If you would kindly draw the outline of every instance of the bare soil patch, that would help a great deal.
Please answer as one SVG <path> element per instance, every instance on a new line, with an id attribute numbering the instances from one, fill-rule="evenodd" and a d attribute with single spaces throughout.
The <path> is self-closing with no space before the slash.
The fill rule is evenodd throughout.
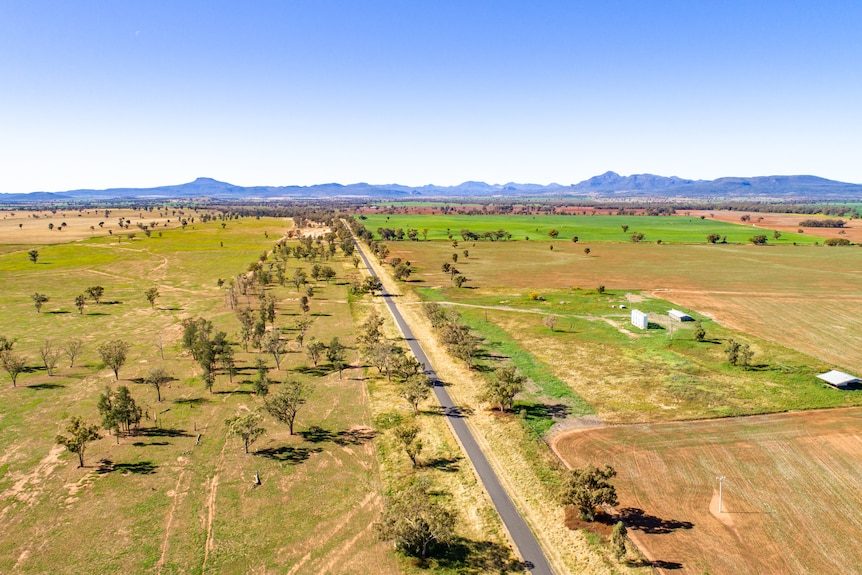
<path id="1" fill-rule="evenodd" d="M 862 560 L 862 549 L 855 542 L 862 525 L 862 502 L 857 494 L 862 475 L 858 462 L 862 456 L 862 409 L 845 409 L 683 423 L 619 426 L 562 433 L 552 439 L 551 446 L 566 464 L 573 467 L 589 463 L 614 466 L 618 472 L 616 483 L 620 501 L 616 511 L 624 519 L 631 535 L 648 557 L 656 558 L 660 573 L 857 573 Z M 724 476 L 722 513 L 717 510 L 718 476 Z"/>

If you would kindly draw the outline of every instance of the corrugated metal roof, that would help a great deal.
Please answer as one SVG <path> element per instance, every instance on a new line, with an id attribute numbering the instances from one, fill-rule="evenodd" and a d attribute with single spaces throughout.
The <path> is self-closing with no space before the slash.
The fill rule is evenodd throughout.
<path id="1" fill-rule="evenodd" d="M 857 383 L 861 381 L 858 377 L 836 370 L 833 370 L 819 375 L 816 377 L 834 386 L 845 386 L 852 383 Z"/>

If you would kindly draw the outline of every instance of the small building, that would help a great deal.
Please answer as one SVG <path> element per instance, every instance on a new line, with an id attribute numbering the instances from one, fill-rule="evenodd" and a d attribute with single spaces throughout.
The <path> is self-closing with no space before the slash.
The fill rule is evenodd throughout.
<path id="1" fill-rule="evenodd" d="M 632 309 L 631 314 L 631 320 L 632 324 L 641 329 L 648 329 L 648 316 L 647 314 L 636 309 Z"/>
<path id="2" fill-rule="evenodd" d="M 862 382 L 860 379 L 852 375 L 836 370 L 832 370 L 830 371 L 816 376 L 816 377 L 837 388 L 845 388 L 850 385 Z"/>
<path id="3" fill-rule="evenodd" d="M 687 322 L 694 321 L 691 316 L 681 311 L 675 309 L 671 309 L 668 313 L 671 318 L 677 321 L 682 322 Z"/>

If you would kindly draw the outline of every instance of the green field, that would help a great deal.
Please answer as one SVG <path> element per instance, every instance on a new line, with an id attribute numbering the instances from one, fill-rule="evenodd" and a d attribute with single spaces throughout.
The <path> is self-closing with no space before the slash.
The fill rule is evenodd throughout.
<path id="1" fill-rule="evenodd" d="M 771 230 L 687 216 L 634 216 L 580 215 L 572 216 L 516 215 L 508 216 L 486 215 L 430 215 L 396 214 L 392 215 L 364 215 L 360 222 L 378 238 L 377 229 L 382 227 L 420 230 L 419 239 L 423 239 L 422 230 L 428 229 L 427 240 L 446 240 L 451 233 L 453 239 L 461 241 L 460 230 L 468 229 L 479 234 L 490 231 L 505 230 L 512 234 L 512 240 L 550 241 L 548 233 L 552 228 L 559 232 L 556 240 L 570 242 L 576 235 L 580 242 L 630 242 L 630 236 L 636 232 L 643 233 L 643 242 L 682 243 L 706 243 L 708 234 L 725 235 L 728 243 L 747 243 L 752 236 L 762 234 L 766 235 L 770 244 L 811 244 L 823 240 L 803 234 L 782 233 L 779 239 L 774 238 Z M 623 231 L 622 226 L 628 226 L 627 232 Z"/>

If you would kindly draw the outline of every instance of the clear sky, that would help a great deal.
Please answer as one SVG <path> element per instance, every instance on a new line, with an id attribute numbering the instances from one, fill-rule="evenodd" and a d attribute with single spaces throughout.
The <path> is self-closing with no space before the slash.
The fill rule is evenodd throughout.
<path id="1" fill-rule="evenodd" d="M 269 2 L 0 0 L 0 192 L 56 191 L 79 188 L 142 187 L 183 183 L 203 175 L 243 186 L 352 182 L 453 185 L 466 180 L 571 184 L 608 170 L 702 179 L 731 176 L 809 174 L 862 184 L 862 1 L 662 1 L 280 0 Z"/>

